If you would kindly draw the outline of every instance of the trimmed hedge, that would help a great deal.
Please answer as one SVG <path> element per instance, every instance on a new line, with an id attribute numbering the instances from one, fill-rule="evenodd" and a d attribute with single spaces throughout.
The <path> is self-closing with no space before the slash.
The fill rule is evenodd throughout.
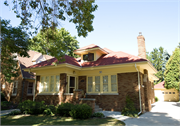
<path id="1" fill-rule="evenodd" d="M 43 114 L 48 115 L 52 115 L 56 114 L 57 110 L 57 109 L 54 105 L 51 105 L 47 106 L 48 107 L 44 110 Z"/>
<path id="2" fill-rule="evenodd" d="M 91 117 L 92 113 L 92 108 L 86 104 L 78 104 L 74 106 L 70 112 L 69 112 L 71 116 L 75 119 L 86 119 Z"/>
<path id="3" fill-rule="evenodd" d="M 159 100 L 158 97 L 155 97 L 155 101 L 157 102 Z"/>

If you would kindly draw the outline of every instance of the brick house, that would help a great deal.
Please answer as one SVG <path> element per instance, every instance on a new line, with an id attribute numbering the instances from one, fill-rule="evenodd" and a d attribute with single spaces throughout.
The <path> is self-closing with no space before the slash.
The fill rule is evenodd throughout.
<path id="1" fill-rule="evenodd" d="M 76 59 L 65 55 L 65 61 L 57 64 L 52 63 L 58 60 L 55 58 L 27 67 L 24 71 L 36 73 L 36 80 L 33 97 L 34 101 L 45 101 L 45 103 L 57 105 L 63 102 L 80 103 L 86 103 L 90 105 L 94 111 L 95 104 L 104 110 L 117 111 L 121 111 L 125 105 L 126 96 L 129 95 L 134 102 L 137 109 L 142 112 L 151 110 L 151 104 L 155 102 L 154 90 L 154 86 L 153 81 L 159 79 L 154 75 L 157 71 L 150 62 L 150 61 L 146 59 L 145 38 L 141 35 L 137 36 L 138 46 L 138 50 L 139 56 L 135 56 L 121 51 L 117 52 L 112 51 L 106 48 L 102 48 L 96 45 L 92 44 L 76 50 L 73 52 L 81 57 Z"/>
<path id="2" fill-rule="evenodd" d="M 39 63 L 46 60 L 53 58 L 53 57 L 47 55 L 43 55 L 40 53 L 35 51 L 29 50 L 28 53 L 30 57 L 29 58 L 25 57 L 23 57 L 17 56 L 18 63 L 18 67 L 20 68 L 18 72 L 19 74 L 19 76 L 15 78 L 12 78 L 13 82 L 11 83 L 5 82 L 3 75 L 1 73 L 1 90 L 5 95 L 7 100 L 13 101 L 14 103 L 18 103 L 22 100 L 26 100 L 28 99 L 33 100 L 33 88 L 35 84 L 35 77 L 33 73 L 32 72 L 30 73 L 23 70 L 25 68 L 33 65 L 34 64 Z"/>
<path id="3" fill-rule="evenodd" d="M 15 80 L 14 85 L 2 87 L 3 91 L 11 96 L 10 99 L 15 102 L 19 102 L 21 100 L 31 99 L 37 101 L 45 101 L 46 104 L 53 104 L 55 105 L 60 104 L 63 102 L 70 102 L 75 104 L 80 103 L 87 103 L 92 107 L 94 112 L 95 104 L 104 110 L 115 111 L 121 111 L 125 105 L 126 96 L 129 95 L 134 102 L 136 107 L 140 112 L 149 111 L 151 110 L 151 104 L 155 102 L 154 90 L 154 86 L 153 81 L 159 79 L 154 75 L 157 71 L 146 57 L 145 38 L 141 35 L 137 36 L 138 46 L 138 50 L 139 56 L 135 56 L 121 51 L 115 52 L 106 48 L 102 48 L 96 45 L 92 44 L 81 48 L 74 51 L 74 53 L 79 55 L 79 58 L 74 58 L 67 56 L 64 57 L 66 61 L 55 64 L 57 59 L 49 56 L 48 58 L 41 58 L 46 57 L 39 54 L 33 55 L 29 58 L 25 58 L 19 57 L 19 62 L 21 69 L 19 78 L 13 79 Z M 31 95 L 26 94 L 29 92 Z"/>

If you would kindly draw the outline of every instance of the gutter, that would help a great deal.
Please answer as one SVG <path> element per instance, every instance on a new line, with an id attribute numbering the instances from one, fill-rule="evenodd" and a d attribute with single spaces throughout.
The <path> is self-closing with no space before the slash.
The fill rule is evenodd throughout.
<path id="1" fill-rule="evenodd" d="M 136 66 L 136 62 L 135 65 L 135 67 L 138 73 L 138 84 L 139 92 L 139 96 L 140 108 L 140 112 L 137 114 L 140 115 L 141 112 L 142 114 L 142 111 L 141 100 L 141 96 L 140 85 L 139 72 Z"/>

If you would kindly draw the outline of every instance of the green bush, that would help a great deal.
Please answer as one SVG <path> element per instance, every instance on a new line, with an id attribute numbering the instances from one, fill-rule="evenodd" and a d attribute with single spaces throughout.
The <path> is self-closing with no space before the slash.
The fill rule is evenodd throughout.
<path id="1" fill-rule="evenodd" d="M 7 101 L 5 98 L 4 92 L 3 94 L 1 91 L 1 101 Z"/>
<path id="2" fill-rule="evenodd" d="M 14 104 L 11 102 L 5 101 L 1 101 L 1 109 L 3 110 L 10 109 L 14 108 Z"/>
<path id="3" fill-rule="evenodd" d="M 11 112 L 7 115 L 17 115 L 21 114 L 21 112 L 17 110 Z"/>
<path id="4" fill-rule="evenodd" d="M 19 110 L 20 108 L 21 113 L 34 114 L 42 114 L 46 108 L 46 104 L 45 106 L 44 101 L 40 102 L 30 101 L 32 100 L 27 100 L 23 102 L 18 105 Z"/>
<path id="5" fill-rule="evenodd" d="M 155 97 L 155 101 L 157 102 L 159 100 L 158 97 Z"/>
<path id="6" fill-rule="evenodd" d="M 100 118 L 105 117 L 103 113 L 99 112 L 97 112 L 93 114 L 92 117 L 99 117 Z"/>
<path id="7" fill-rule="evenodd" d="M 123 109 L 121 113 L 121 114 L 125 116 L 136 117 L 138 116 L 138 112 L 135 107 L 133 102 L 128 95 L 126 98 L 126 105 Z"/>
<path id="8" fill-rule="evenodd" d="M 70 103 L 60 103 L 62 104 L 58 106 L 57 110 L 57 114 L 59 114 L 61 116 L 69 117 L 70 115 L 70 113 L 69 113 L 74 105 Z"/>
<path id="9" fill-rule="evenodd" d="M 74 106 L 70 112 L 69 112 L 71 116 L 75 119 L 86 119 L 91 117 L 92 112 L 92 108 L 86 104 L 78 104 Z"/>
<path id="10" fill-rule="evenodd" d="M 47 107 L 44 111 L 43 113 L 46 115 L 52 115 L 56 114 L 57 110 L 55 106 L 54 105 L 51 105 L 47 106 Z"/>

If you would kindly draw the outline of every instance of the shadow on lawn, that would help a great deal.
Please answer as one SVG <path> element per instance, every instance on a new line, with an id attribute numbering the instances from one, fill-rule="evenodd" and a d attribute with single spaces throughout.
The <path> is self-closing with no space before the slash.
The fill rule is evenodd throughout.
<path id="1" fill-rule="evenodd" d="M 125 125 L 124 123 L 118 120 L 111 118 L 104 118 L 100 119 L 98 118 L 92 118 L 84 120 L 73 119 L 70 117 L 61 117 L 57 116 L 53 117 L 49 116 L 22 116 L 18 115 L 16 116 L 2 116 L 1 119 L 1 124 L 4 125 Z"/>

